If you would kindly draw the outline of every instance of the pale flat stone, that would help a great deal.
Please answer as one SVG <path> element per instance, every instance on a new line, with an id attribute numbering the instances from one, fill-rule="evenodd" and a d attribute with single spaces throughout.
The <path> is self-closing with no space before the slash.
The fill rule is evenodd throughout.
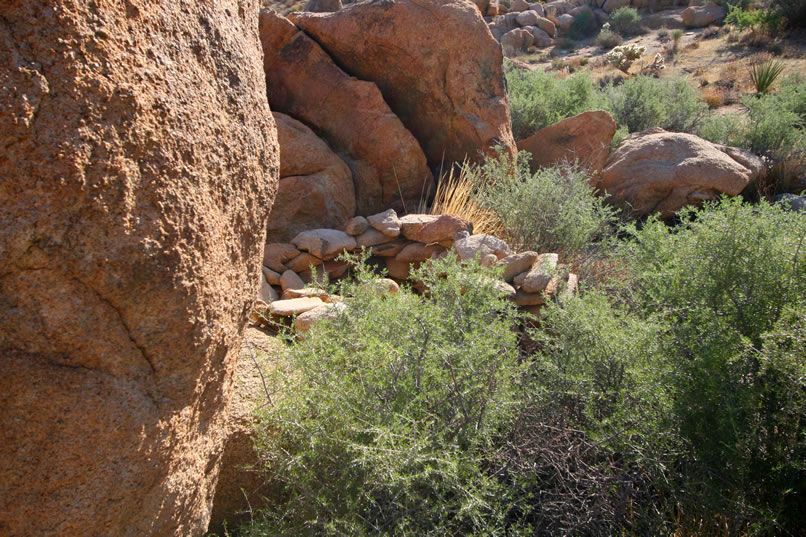
<path id="1" fill-rule="evenodd" d="M 259 292 L 258 298 L 267 304 L 269 304 L 279 299 L 279 296 L 277 292 L 271 285 L 267 280 L 264 274 L 261 274 L 261 286 Z"/>
<path id="2" fill-rule="evenodd" d="M 331 320 L 336 318 L 340 313 L 346 309 L 346 304 L 342 303 L 334 303 L 332 304 L 323 304 L 298 315 L 294 321 L 294 327 L 297 332 L 307 332 L 318 322 L 325 320 Z"/>
<path id="3" fill-rule="evenodd" d="M 465 260 L 474 259 L 478 256 L 480 259 L 489 254 L 495 254 L 499 260 L 510 255 L 512 251 L 507 243 L 493 236 L 484 234 L 479 234 L 470 236 L 455 241 L 453 247 L 460 259 Z"/>
<path id="4" fill-rule="evenodd" d="M 368 221 L 365 217 L 361 216 L 357 216 L 348 221 L 345 227 L 345 232 L 352 236 L 356 236 L 360 235 L 366 231 L 370 226 Z"/>
<path id="5" fill-rule="evenodd" d="M 442 247 L 437 244 L 426 244 L 415 242 L 413 242 L 404 247 L 396 256 L 396 260 L 403 262 L 420 262 L 430 258 L 432 254 L 442 249 Z"/>
<path id="6" fill-rule="evenodd" d="M 371 247 L 395 240 L 389 236 L 384 234 L 376 229 L 372 228 L 367 230 L 356 238 L 357 247 Z"/>
<path id="7" fill-rule="evenodd" d="M 323 260 L 306 252 L 304 252 L 295 258 L 285 263 L 288 269 L 298 273 L 308 270 L 313 266 L 315 267 L 321 265 Z"/>
<path id="8" fill-rule="evenodd" d="M 329 295 L 325 290 L 317 288 L 304 288 L 302 289 L 289 289 L 284 291 L 280 298 L 281 300 L 285 300 L 297 298 L 306 298 L 315 297 L 319 298 L 324 302 L 329 302 Z"/>
<path id="9" fill-rule="evenodd" d="M 516 275 L 527 271 L 531 268 L 538 257 L 537 253 L 533 251 L 527 251 L 508 256 L 498 261 L 498 265 L 503 266 L 504 270 L 503 277 L 505 281 L 511 282 Z"/>
<path id="10" fill-rule="evenodd" d="M 287 317 L 304 313 L 324 304 L 324 303 L 319 297 L 307 297 L 305 298 L 299 298 L 275 301 L 269 305 L 269 313 L 278 316 Z"/>
<path id="11" fill-rule="evenodd" d="M 401 223 L 395 210 L 389 209 L 385 211 L 368 217 L 367 220 L 372 227 L 389 237 L 395 238 L 400 235 L 401 229 Z"/>
<path id="12" fill-rule="evenodd" d="M 514 283 L 527 293 L 533 293 L 545 291 L 557 271 L 558 259 L 558 255 L 554 253 L 541 254 L 537 259 L 533 267 L 528 271 L 519 275 L 514 279 Z"/>
<path id="13" fill-rule="evenodd" d="M 305 284 L 301 278 L 294 271 L 290 270 L 286 270 L 282 275 L 280 281 L 283 291 L 290 289 L 301 289 L 305 287 Z"/>
<path id="14" fill-rule="evenodd" d="M 346 250 L 352 250 L 356 248 L 357 244 L 355 238 L 342 231 L 331 229 L 319 229 L 301 232 L 290 242 L 300 250 L 304 250 L 321 259 L 328 259 Z"/>

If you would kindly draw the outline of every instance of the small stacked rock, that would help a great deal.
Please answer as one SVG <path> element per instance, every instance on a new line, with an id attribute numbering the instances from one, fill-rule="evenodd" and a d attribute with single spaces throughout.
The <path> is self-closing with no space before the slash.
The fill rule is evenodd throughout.
<path id="1" fill-rule="evenodd" d="M 524 0 L 514 0 L 506 13 L 498 2 L 489 2 L 486 12 L 488 25 L 492 34 L 501 44 L 505 56 L 511 57 L 527 51 L 533 47 L 538 49 L 553 46 L 557 37 L 567 34 L 577 17 L 583 16 L 600 25 L 609 20 L 607 2 L 580 0 L 556 0 L 546 3 L 528 3 Z M 630 0 L 626 0 L 626 5 L 630 5 Z"/>
<path id="2" fill-rule="evenodd" d="M 503 281 L 495 283 L 497 287 L 525 311 L 536 315 L 547 300 L 554 298 L 562 291 L 567 296 L 575 291 L 577 277 L 560 264 L 557 254 L 529 252 L 514 253 L 506 242 L 487 234 L 472 234 L 472 224 L 458 216 L 450 214 L 437 215 L 411 214 L 400 217 L 393 209 L 367 217 L 357 216 L 348 221 L 342 229 L 318 229 L 301 232 L 288 243 L 272 243 L 265 246 L 262 277 L 254 323 L 264 319 L 280 323 L 285 319 L 294 319 L 294 328 L 300 332 L 307 331 L 317 320 L 335 317 L 345 307 L 341 297 L 332 296 L 315 286 L 345 277 L 350 264 L 337 258 L 343 253 L 366 249 L 371 253 L 367 263 L 386 268 L 389 278 L 378 279 L 377 285 L 386 292 L 396 295 L 399 284 L 408 280 L 411 270 L 427 260 L 442 258 L 452 249 L 460 260 L 477 260 L 485 266 L 503 266 Z"/>

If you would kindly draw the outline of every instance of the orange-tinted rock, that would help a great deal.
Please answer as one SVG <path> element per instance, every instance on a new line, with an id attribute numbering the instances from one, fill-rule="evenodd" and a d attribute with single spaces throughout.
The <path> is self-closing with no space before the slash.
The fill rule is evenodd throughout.
<path id="1" fill-rule="evenodd" d="M 269 241 L 282 241 L 291 239 L 299 232 L 313 228 L 338 227 L 350 219 L 355 213 L 356 204 L 352 173 L 348 167 L 327 145 L 302 123 L 284 114 L 274 112 L 280 147 L 280 178 L 277 194 L 269 218 L 267 237 Z"/>
<path id="2" fill-rule="evenodd" d="M 463 0 L 388 0 L 353 4 L 335 13 L 323 14 L 297 13 L 290 15 L 292 21 L 314 39 L 350 74 L 377 84 L 390 106 L 419 141 L 431 165 L 462 161 L 466 158 L 479 163 L 488 147 L 499 144 L 514 148 L 508 104 L 504 83 L 502 52 L 476 6 Z"/>
<path id="3" fill-rule="evenodd" d="M 200 536 L 206 532 L 221 453 L 235 362 L 248 314 L 257 294 L 267 215 L 276 189 L 279 162 L 275 128 L 267 103 L 255 21 L 256 1 L 180 2 L 26 2 L 0 2 L 0 147 L 0 410 L 0 534 L 7 536 Z"/>
<path id="4" fill-rule="evenodd" d="M 587 111 L 544 128 L 533 135 L 517 143 L 518 149 L 528 151 L 532 155 L 530 166 L 533 172 L 542 167 L 548 167 L 565 162 L 576 162 L 594 172 L 600 172 L 607 160 L 610 150 L 610 144 L 616 131 L 616 123 L 607 111 Z"/>
<path id="5" fill-rule="evenodd" d="M 260 34 L 264 52 L 264 66 L 267 79 L 268 98 L 273 110 L 288 114 L 316 131 L 350 167 L 355 185 L 356 205 L 358 214 L 371 214 L 393 206 L 402 206 L 401 198 L 407 204 L 417 205 L 423 192 L 428 192 L 433 180 L 424 155 L 417 141 L 386 103 L 375 83 L 355 79 L 346 74 L 313 39 L 307 36 L 285 18 L 269 10 L 260 10 Z"/>
<path id="6" fill-rule="evenodd" d="M 458 216 L 451 214 L 444 214 L 435 217 L 432 221 L 425 223 L 421 226 L 413 225 L 407 225 L 405 228 L 406 232 L 405 237 L 410 240 L 425 243 L 434 243 L 448 240 L 452 241 L 456 233 L 463 231 L 472 232 L 473 226 L 470 222 Z"/>
<path id="7" fill-rule="evenodd" d="M 765 173 L 765 166 L 761 159 L 745 151 L 715 144 L 690 134 L 668 132 L 658 128 L 631 135 L 611 155 L 599 178 L 597 186 L 613 199 L 630 206 L 633 213 L 638 216 L 657 213 L 663 218 L 671 217 L 673 213 L 687 205 L 698 204 L 724 195 L 736 196 L 747 186 Z"/>

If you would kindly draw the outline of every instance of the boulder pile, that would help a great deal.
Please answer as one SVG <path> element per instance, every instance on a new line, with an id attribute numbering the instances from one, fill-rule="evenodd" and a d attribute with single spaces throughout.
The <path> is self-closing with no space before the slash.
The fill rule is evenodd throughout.
<path id="1" fill-rule="evenodd" d="M 268 226 L 269 242 L 286 242 L 302 229 L 339 227 L 356 214 L 372 214 L 388 208 L 403 209 L 414 206 L 430 196 L 435 174 L 444 166 L 467 160 L 479 162 L 496 144 L 515 150 L 504 80 L 502 52 L 475 6 L 461 0 L 397 0 L 355 3 L 331 12 L 299 12 L 285 18 L 266 8 L 260 12 L 259 23 L 269 103 L 278 116 L 282 171 L 278 195 Z M 313 192 L 313 203 L 308 200 L 301 192 Z"/>
<path id="2" fill-rule="evenodd" d="M 295 330 L 305 332 L 318 320 L 335 316 L 346 306 L 341 297 L 331 295 L 316 286 L 324 282 L 337 280 L 349 274 L 350 263 L 338 258 L 341 254 L 367 249 L 370 255 L 367 262 L 372 266 L 386 270 L 388 278 L 378 279 L 377 284 L 382 292 L 397 293 L 400 284 L 409 280 L 412 269 L 429 260 L 444 257 L 452 250 L 459 259 L 466 261 L 476 260 L 486 266 L 499 265 L 503 271 L 503 280 L 494 284 L 525 311 L 537 315 L 547 300 L 557 297 L 560 292 L 572 293 L 576 287 L 577 276 L 568 272 L 555 253 L 514 252 L 506 242 L 486 234 L 472 234 L 472 224 L 455 215 L 410 214 L 400 217 L 392 209 L 367 217 L 355 217 L 339 229 L 315 229 L 299 233 L 288 243 L 266 244 L 259 296 L 253 320 L 259 324 L 263 318 L 274 322 L 293 319 Z"/>

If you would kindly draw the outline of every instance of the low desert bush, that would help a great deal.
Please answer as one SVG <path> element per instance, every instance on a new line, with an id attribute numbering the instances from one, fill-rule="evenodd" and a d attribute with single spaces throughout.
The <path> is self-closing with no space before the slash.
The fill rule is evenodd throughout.
<path id="1" fill-rule="evenodd" d="M 614 219 L 614 212 L 602 200 L 591 185 L 589 176 L 584 169 L 572 163 L 539 170 L 532 174 L 529 169 L 529 154 L 521 151 L 514 163 L 505 155 L 489 159 L 482 165 L 468 168 L 467 173 L 476 187 L 475 193 L 477 201 L 482 208 L 495 214 L 505 238 L 515 247 L 543 252 L 557 252 L 569 258 L 573 258 L 609 237 Z"/>
<path id="2" fill-rule="evenodd" d="M 614 117 L 618 125 L 626 127 L 631 132 L 638 132 L 654 127 L 661 127 L 669 131 L 684 132 L 693 132 L 704 116 L 708 106 L 700 100 L 695 89 L 683 77 L 668 77 L 658 79 L 646 76 L 638 76 L 627 80 L 619 85 L 608 85 L 604 90 L 606 101 L 605 107 Z"/>
<path id="3" fill-rule="evenodd" d="M 640 17 L 636 8 L 630 7 L 621 7 L 614 10 L 610 15 L 610 23 L 615 31 L 622 35 L 633 35 L 641 32 Z"/>
<path id="4" fill-rule="evenodd" d="M 527 72 L 507 66 L 506 74 L 512 118 L 513 132 L 516 139 L 522 139 L 531 135 L 539 129 L 571 116 L 597 108 L 597 95 L 589 75 L 585 73 L 578 73 L 561 80 L 552 74 L 539 71 Z"/>
<path id="5" fill-rule="evenodd" d="M 769 9 L 762 9 L 746 10 L 737 5 L 728 6 L 728 13 L 724 19 L 724 23 L 733 25 L 741 29 L 750 29 L 754 32 L 759 32 L 768 34 L 772 34 L 779 28 L 781 21 L 781 16 L 777 11 Z"/>
<path id="6" fill-rule="evenodd" d="M 623 40 L 621 36 L 610 28 L 607 22 L 601 30 L 597 37 L 597 44 L 603 49 L 609 50 L 621 44 Z"/>
<path id="7" fill-rule="evenodd" d="M 581 11 L 574 19 L 569 30 L 569 36 L 573 39 L 584 39 L 593 35 L 596 31 L 598 27 L 595 17 L 591 11 Z"/>
<path id="8" fill-rule="evenodd" d="M 345 311 L 335 320 L 318 323 L 304 338 L 290 343 L 287 351 L 293 369 L 271 380 L 285 386 L 285 397 L 266 410 L 260 419 L 257 448 L 267 469 L 277 498 L 248 528 L 245 535 L 341 535 L 448 536 L 501 534 L 502 493 L 498 484 L 486 475 L 483 460 L 499 431 L 507 425 L 517 407 L 517 385 L 521 378 L 516 336 L 512 329 L 517 319 L 513 304 L 491 285 L 497 274 L 476 264 L 464 267 L 454 257 L 426 264 L 413 276 L 429 289 L 428 299 L 403 287 L 396 296 L 380 296 L 368 282 L 375 277 L 359 263 L 356 280 L 341 292 L 352 295 Z"/>
<path id="9" fill-rule="evenodd" d="M 667 384 L 673 390 L 674 414 L 681 438 L 688 447 L 678 487 L 688 495 L 686 510 L 704 521 L 699 535 L 718 533 L 768 535 L 796 534 L 803 525 L 803 512 L 795 507 L 806 492 L 804 462 L 806 454 L 806 370 L 804 336 L 806 281 L 806 214 L 790 212 L 765 202 L 755 205 L 728 199 L 680 215 L 681 224 L 675 229 L 652 219 L 639 231 L 634 229 L 623 253 L 635 272 L 633 303 L 640 305 L 643 316 L 665 322 L 673 337 L 667 351 Z"/>

